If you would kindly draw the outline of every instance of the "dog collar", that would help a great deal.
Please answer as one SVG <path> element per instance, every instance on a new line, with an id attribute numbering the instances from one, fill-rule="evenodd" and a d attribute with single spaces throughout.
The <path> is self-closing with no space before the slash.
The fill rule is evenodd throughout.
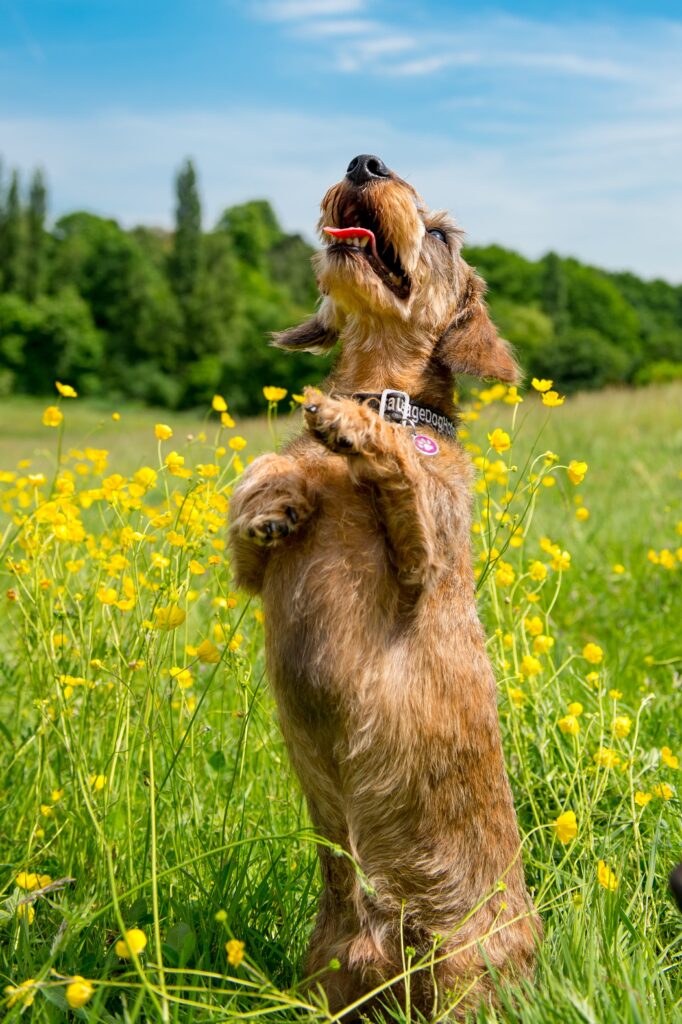
<path id="1" fill-rule="evenodd" d="M 366 404 L 373 408 L 387 421 L 415 428 L 426 427 L 452 440 L 456 438 L 456 423 L 439 410 L 431 406 L 414 401 L 406 392 L 394 389 L 385 389 L 379 393 L 355 392 L 348 396 L 361 404 Z"/>

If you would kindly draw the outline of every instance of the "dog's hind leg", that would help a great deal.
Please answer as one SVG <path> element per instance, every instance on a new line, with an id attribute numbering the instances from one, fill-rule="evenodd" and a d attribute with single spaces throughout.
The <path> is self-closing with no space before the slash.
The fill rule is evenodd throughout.
<path id="1" fill-rule="evenodd" d="M 237 585 L 255 593 L 260 591 L 270 550 L 298 532 L 314 512 L 314 497 L 311 485 L 297 462 L 285 456 L 269 454 L 256 459 L 245 472 L 232 497 L 230 508 L 230 544 Z"/>

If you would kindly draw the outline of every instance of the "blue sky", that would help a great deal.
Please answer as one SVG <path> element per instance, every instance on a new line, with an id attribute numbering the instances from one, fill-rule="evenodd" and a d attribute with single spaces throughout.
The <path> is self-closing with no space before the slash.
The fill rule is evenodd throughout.
<path id="1" fill-rule="evenodd" d="M 270 197 L 285 227 L 312 235 L 320 196 L 357 152 L 374 152 L 415 184 L 431 205 L 451 209 L 474 243 L 497 241 L 535 257 L 551 248 L 603 266 L 682 281 L 682 15 L 679 2 L 566 3 L 552 8 L 532 0 L 494 4 L 363 0 L 0 0 L 0 155 L 26 172 L 39 163 L 48 171 L 53 215 L 83 207 L 133 223 L 172 223 L 172 173 L 186 154 L 197 159 L 208 227 L 226 205 L 255 197 Z"/>

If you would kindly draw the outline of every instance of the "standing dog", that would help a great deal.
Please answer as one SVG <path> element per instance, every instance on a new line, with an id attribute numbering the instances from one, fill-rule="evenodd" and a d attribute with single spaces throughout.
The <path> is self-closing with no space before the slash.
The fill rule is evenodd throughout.
<path id="1" fill-rule="evenodd" d="M 306 967 L 320 978 L 331 1007 L 336 1012 L 405 970 L 405 949 L 427 965 L 409 975 L 410 1003 L 429 1015 L 457 994 L 456 1016 L 492 995 L 491 973 L 513 979 L 531 973 L 539 927 L 525 886 L 516 819 L 501 748 L 494 679 L 477 613 L 470 551 L 471 467 L 454 431 L 453 380 L 459 372 L 515 383 L 519 368 L 487 315 L 481 280 L 460 256 L 460 231 L 445 213 L 430 211 L 412 188 L 374 156 L 360 155 L 323 199 L 320 226 L 328 243 L 314 260 L 323 302 L 313 319 L 276 337 L 275 343 L 284 349 L 321 352 L 342 341 L 338 364 L 320 392 L 308 390 L 305 402 L 306 432 L 279 454 L 262 455 L 249 467 L 234 494 L 231 509 L 231 543 L 237 582 L 264 599 L 268 669 L 285 738 L 317 831 L 352 857 L 337 856 L 320 846 L 323 889 Z M 390 991 L 403 1000 L 408 986 L 404 977 Z M 325 970 L 334 958 L 341 968 Z"/>

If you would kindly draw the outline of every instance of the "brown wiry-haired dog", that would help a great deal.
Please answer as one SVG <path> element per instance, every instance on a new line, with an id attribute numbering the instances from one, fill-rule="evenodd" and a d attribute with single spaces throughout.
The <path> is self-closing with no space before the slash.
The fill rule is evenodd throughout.
<path id="1" fill-rule="evenodd" d="M 481 280 L 460 256 L 460 233 L 447 214 L 430 211 L 412 188 L 372 155 L 354 158 L 346 175 L 323 199 L 321 225 L 329 243 L 314 259 L 323 301 L 316 317 L 276 337 L 276 345 L 293 350 L 322 351 L 343 340 L 338 363 L 321 391 L 306 392 L 306 432 L 281 453 L 262 456 L 249 467 L 232 499 L 231 542 L 238 583 L 264 599 L 269 676 L 276 696 L 282 729 L 317 831 L 353 857 L 338 857 L 319 847 L 324 886 L 306 968 L 319 974 L 332 1011 L 362 1004 L 362 996 L 403 972 L 390 992 L 405 999 L 405 947 L 427 965 L 409 976 L 411 1004 L 430 1016 L 457 994 L 456 1017 L 492 994 L 489 967 L 501 979 L 530 973 L 539 927 L 525 886 L 516 819 L 500 743 L 495 684 L 476 610 L 470 551 L 470 462 L 453 435 L 453 375 L 462 372 L 514 383 L 519 369 L 487 315 Z M 334 958 L 341 969 L 324 971 Z"/>

